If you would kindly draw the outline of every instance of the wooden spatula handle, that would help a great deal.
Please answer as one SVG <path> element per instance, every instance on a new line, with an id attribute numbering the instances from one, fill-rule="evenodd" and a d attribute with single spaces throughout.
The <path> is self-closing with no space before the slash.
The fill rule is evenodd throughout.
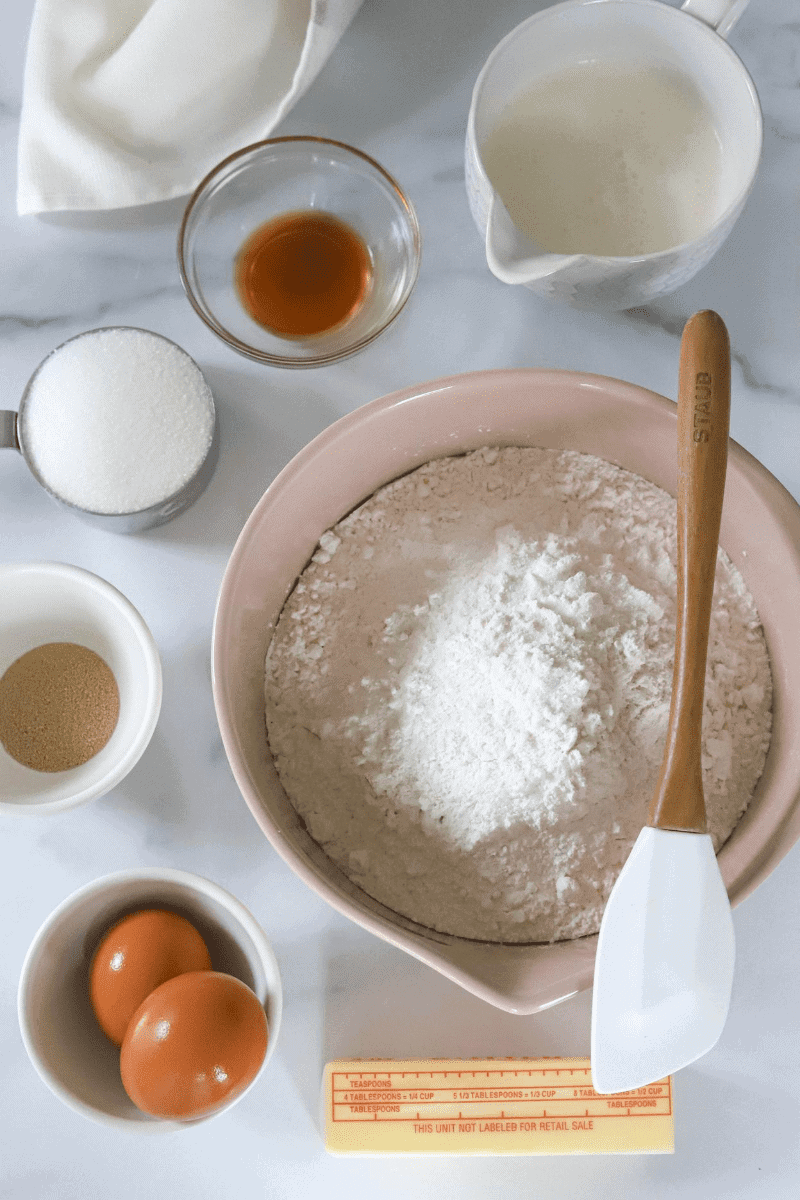
<path id="1" fill-rule="evenodd" d="M 707 831 L 701 769 L 701 731 L 709 626 L 727 461 L 730 406 L 730 350 L 727 329 L 718 314 L 708 310 L 696 314 L 686 323 L 681 344 L 678 405 L 678 504 L 677 625 L 672 697 L 664 761 L 648 815 L 649 826 L 701 833 Z"/>

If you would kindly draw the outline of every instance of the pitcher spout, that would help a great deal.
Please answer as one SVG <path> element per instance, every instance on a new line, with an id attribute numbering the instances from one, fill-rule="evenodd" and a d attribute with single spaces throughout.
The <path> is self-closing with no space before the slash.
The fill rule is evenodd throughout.
<path id="1" fill-rule="evenodd" d="M 486 257 L 489 268 L 498 279 L 509 284 L 526 284 L 556 274 L 581 256 L 550 253 L 542 250 L 515 226 L 505 206 L 496 192 L 491 199 L 486 235 Z"/>

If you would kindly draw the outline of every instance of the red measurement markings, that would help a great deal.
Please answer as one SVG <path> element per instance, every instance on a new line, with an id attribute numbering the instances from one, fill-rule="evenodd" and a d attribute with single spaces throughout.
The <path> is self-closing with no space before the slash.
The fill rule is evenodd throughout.
<path id="1" fill-rule="evenodd" d="M 485 1105 L 504 1101 L 516 1106 L 525 1106 L 525 1112 L 506 1115 L 505 1111 L 471 1115 L 470 1120 L 528 1120 L 547 1117 L 546 1108 L 539 1112 L 526 1111 L 533 1104 L 571 1103 L 584 1111 L 559 1110 L 558 1114 L 550 1114 L 551 1118 L 563 1119 L 588 1117 L 609 1119 L 635 1115 L 673 1116 L 670 1080 L 653 1086 L 653 1092 L 642 1088 L 633 1094 L 625 1093 L 612 1097 L 598 1095 L 594 1097 L 561 1095 L 542 1097 L 528 1096 L 519 1098 L 499 1097 L 494 1101 L 484 1096 L 471 1100 L 459 1096 L 456 1102 L 452 1097 L 453 1087 L 425 1085 L 422 1090 L 431 1093 L 448 1092 L 447 1098 L 432 1095 L 423 1100 L 426 1109 L 459 1103 L 458 1118 L 452 1113 L 432 1114 L 426 1110 L 425 1117 L 406 1117 L 391 1113 L 367 1112 L 355 1115 L 337 1115 L 342 1110 L 351 1113 L 353 1105 L 379 1103 L 402 1105 L 419 1102 L 419 1098 L 405 1099 L 406 1089 L 389 1088 L 378 1092 L 368 1100 L 341 1101 L 336 1099 L 337 1094 L 368 1091 L 380 1079 L 404 1078 L 408 1074 L 419 1080 L 421 1072 L 371 1073 L 369 1079 L 360 1074 L 333 1072 L 331 1077 L 332 1089 L 332 1119 L 337 1122 L 357 1123 L 367 1120 L 412 1122 L 424 1119 L 443 1122 L 462 1118 L 462 1108 L 467 1105 Z M 487 1079 L 519 1074 L 515 1071 L 481 1071 Z M 434 1075 L 461 1077 L 462 1072 L 430 1072 Z M 607 1105 L 602 1111 L 591 1111 L 586 1106 L 587 1098 L 593 1106 Z M 503 1090 L 503 1084 L 486 1085 L 486 1090 Z M 549 1090 L 569 1092 L 569 1085 L 561 1085 Z M 558 1069 L 541 1069 L 537 1074 L 558 1073 Z M 345 1081 L 337 1088 L 337 1079 Z M 475 1078 L 479 1072 L 468 1072 Z M 573 1074 L 575 1069 L 564 1069 Z M 585 1068 L 577 1068 L 588 1074 Z M 667 1108 L 660 1107 L 666 1101 Z"/>

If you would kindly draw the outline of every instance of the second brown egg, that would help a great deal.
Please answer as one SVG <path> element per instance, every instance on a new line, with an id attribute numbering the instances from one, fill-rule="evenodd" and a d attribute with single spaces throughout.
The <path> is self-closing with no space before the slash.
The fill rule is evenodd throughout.
<path id="1" fill-rule="evenodd" d="M 163 984 L 145 1000 L 130 1023 L 121 1050 L 120 1062 L 121 1080 L 130 1098 L 142 1111 L 165 1119 L 192 1120 L 218 1111 L 242 1095 L 256 1077 L 265 1059 L 269 1035 L 266 1013 L 255 993 L 240 979 L 217 971 L 184 974 Z"/>

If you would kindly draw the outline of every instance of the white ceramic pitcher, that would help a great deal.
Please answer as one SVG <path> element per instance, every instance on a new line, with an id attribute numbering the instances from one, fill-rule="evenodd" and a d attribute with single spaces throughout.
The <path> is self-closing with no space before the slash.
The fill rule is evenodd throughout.
<path id="1" fill-rule="evenodd" d="M 757 171 L 762 145 L 762 116 L 756 89 L 744 65 L 724 39 L 749 0 L 686 0 L 680 10 L 655 0 L 568 0 L 530 16 L 499 43 L 483 67 L 474 88 L 466 138 L 466 184 L 472 216 L 485 239 L 487 264 L 502 282 L 524 285 L 535 292 L 588 309 L 623 309 L 644 304 L 679 287 L 704 266 L 728 236 L 745 203 Z M 632 257 L 613 257 L 545 252 L 515 227 L 482 164 L 481 149 L 509 101 L 537 80 L 587 59 L 606 58 L 632 65 L 675 69 L 694 84 L 708 105 L 722 149 L 714 222 L 696 239 L 661 252 Z"/>

